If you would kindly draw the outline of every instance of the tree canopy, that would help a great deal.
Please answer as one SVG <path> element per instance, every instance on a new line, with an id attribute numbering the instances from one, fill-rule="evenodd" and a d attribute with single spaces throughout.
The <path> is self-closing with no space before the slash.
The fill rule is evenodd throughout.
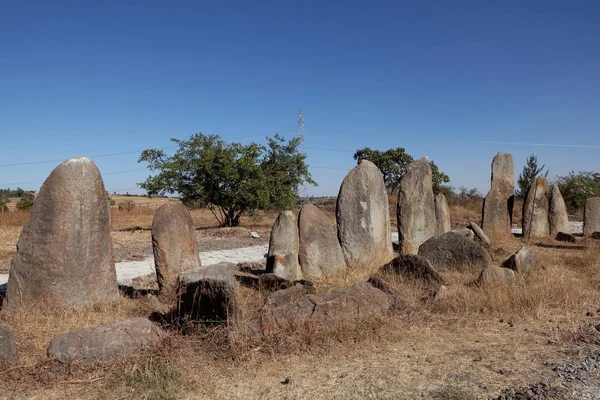
<path id="1" fill-rule="evenodd" d="M 520 198 L 524 198 L 526 196 L 529 189 L 534 182 L 537 177 L 541 174 L 545 167 L 545 164 L 538 168 L 538 164 L 537 157 L 532 153 L 527 159 L 522 172 L 519 177 L 517 181 L 518 187 L 516 191 L 516 197 Z M 549 171 L 547 169 L 545 176 L 547 177 Z"/>
<path id="2" fill-rule="evenodd" d="M 293 138 L 287 142 L 277 134 L 271 138 L 267 137 L 267 146 L 252 143 L 244 145 L 239 143 L 227 143 L 217 135 L 207 135 L 198 132 L 186 140 L 170 139 L 180 147 L 173 156 L 167 156 L 162 150 L 156 149 L 143 150 L 138 162 L 147 162 L 150 170 L 157 173 L 138 185 L 152 195 L 160 195 L 178 193 L 185 203 L 193 201 L 209 209 L 222 226 L 238 226 L 241 215 L 259 210 L 281 210 L 292 207 L 294 202 L 298 199 L 298 188 L 305 183 L 317 185 L 312 179 L 305 161 L 306 155 L 299 152 L 300 138 Z"/>
<path id="3" fill-rule="evenodd" d="M 394 149 L 390 149 L 385 151 L 375 150 L 366 147 L 355 152 L 354 157 L 358 164 L 363 159 L 371 161 L 378 167 L 383 175 L 385 183 L 389 193 L 394 193 L 399 189 L 399 185 L 407 165 L 414 161 L 413 157 L 407 153 L 405 149 L 400 147 Z M 450 178 L 445 174 L 440 171 L 438 166 L 432 161 L 430 161 L 432 172 L 433 190 L 435 194 L 441 192 L 443 184 L 450 182 Z"/>
<path id="4" fill-rule="evenodd" d="M 587 198 L 594 197 L 600 197 L 600 173 L 584 171 L 577 172 L 579 173 L 571 172 L 565 176 L 560 176 L 556 177 L 556 184 L 558 185 L 567 207 L 570 212 L 575 212 L 581 210 L 584 206 Z"/>

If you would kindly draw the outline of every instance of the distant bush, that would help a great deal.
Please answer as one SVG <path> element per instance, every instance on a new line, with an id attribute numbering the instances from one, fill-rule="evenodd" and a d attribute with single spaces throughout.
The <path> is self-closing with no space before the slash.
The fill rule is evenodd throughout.
<path id="1" fill-rule="evenodd" d="M 587 198 L 600 196 L 600 173 L 581 171 L 577 173 L 571 171 L 569 175 L 556 177 L 555 181 L 558 185 L 568 210 L 572 213 L 575 213 L 582 210 L 585 204 Z"/>
<path id="2" fill-rule="evenodd" d="M 110 206 L 114 206 L 116 203 L 114 199 L 112 199 L 109 195 L 107 198 L 107 202 L 108 201 Z"/>
<path id="3" fill-rule="evenodd" d="M 10 201 L 9 199 L 4 197 L 0 197 L 0 212 L 4 212 L 8 211 L 8 205 L 7 205 Z"/>
<path id="4" fill-rule="evenodd" d="M 119 202 L 118 205 L 118 209 L 120 210 L 131 211 L 135 206 L 135 204 L 133 200 L 125 200 L 127 201 Z"/>
<path id="5" fill-rule="evenodd" d="M 24 193 L 20 200 L 18 201 L 16 205 L 16 209 L 22 211 L 26 210 L 30 210 L 33 207 L 34 203 L 35 196 L 31 193 Z"/>

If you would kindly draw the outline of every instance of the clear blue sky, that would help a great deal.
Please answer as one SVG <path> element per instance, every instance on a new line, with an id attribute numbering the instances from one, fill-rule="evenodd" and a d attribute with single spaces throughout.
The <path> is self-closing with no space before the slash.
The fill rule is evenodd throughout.
<path id="1" fill-rule="evenodd" d="M 217 133 L 228 139 L 279 131 L 289 137 L 295 134 L 297 110 L 304 110 L 308 161 L 313 166 L 347 169 L 353 167 L 352 152 L 366 146 L 381 149 L 401 146 L 417 158 L 428 155 L 451 177 L 452 186 L 478 187 L 484 194 L 489 188 L 491 158 L 499 151 L 513 153 L 518 174 L 527 155 L 534 151 L 550 170 L 550 178 L 574 170 L 600 170 L 600 147 L 547 147 L 479 142 L 548 143 L 562 145 L 600 145 L 600 3 L 555 1 L 449 2 L 283 1 L 189 2 L 68 2 L 0 1 L 0 165 L 138 150 L 169 145 L 170 137 L 185 138 L 194 132 Z M 104 175 L 107 190 L 133 189 L 146 175 L 136 153 L 94 158 Z M 0 187 L 38 188 L 57 162 L 0 168 Z M 319 187 L 308 190 L 313 195 L 335 195 L 346 171 L 311 168 Z M 337 152 L 317 150 L 310 147 L 346 150 Z M 260 136 L 240 141 L 265 141 Z"/>

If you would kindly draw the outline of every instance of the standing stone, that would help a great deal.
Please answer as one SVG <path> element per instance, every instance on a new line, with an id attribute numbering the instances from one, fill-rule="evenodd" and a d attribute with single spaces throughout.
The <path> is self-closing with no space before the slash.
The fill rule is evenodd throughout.
<path id="1" fill-rule="evenodd" d="M 543 176 L 538 176 L 533 185 L 529 188 L 523 208 L 523 230 L 523 237 L 544 237 L 550 234 L 549 222 L 548 185 L 547 179 Z"/>
<path id="2" fill-rule="evenodd" d="M 589 198 L 586 200 L 584 212 L 584 225 L 583 232 L 585 237 L 590 237 L 596 232 L 600 232 L 600 197 L 595 197 L 593 198 Z"/>
<path id="3" fill-rule="evenodd" d="M 174 287 L 177 282 L 177 276 L 182 272 L 200 267 L 201 265 L 192 218 L 188 210 L 181 202 L 170 202 L 161 206 L 155 214 L 152 225 L 152 241 L 157 281 L 160 289 L 163 290 L 168 287 Z"/>
<path id="4" fill-rule="evenodd" d="M 446 198 L 443 193 L 439 193 L 439 194 L 435 196 L 435 212 L 437 223 L 437 234 L 440 235 L 450 231 L 451 229 L 451 224 L 450 213 Z"/>
<path id="5" fill-rule="evenodd" d="M 555 238 L 559 232 L 570 234 L 571 232 L 566 206 L 558 185 L 554 184 L 551 187 L 551 196 L 549 208 L 549 228 L 551 237 Z"/>
<path id="6" fill-rule="evenodd" d="M 435 235 L 438 228 L 436 217 L 436 207 L 432 187 L 432 172 L 428 158 L 423 158 L 408 165 L 401 181 L 397 209 L 397 222 L 399 234 L 400 254 L 417 254 L 420 245 Z"/>
<path id="7" fill-rule="evenodd" d="M 343 253 L 337 238 L 334 225 L 328 218 L 328 216 L 312 204 L 306 204 L 301 210 L 298 218 L 299 242 L 299 262 L 304 278 L 308 279 L 331 275 L 341 270 L 345 269 L 346 265 Z"/>
<path id="8" fill-rule="evenodd" d="M 292 211 L 282 211 L 272 227 L 270 238 L 267 262 L 266 270 L 282 278 L 293 281 L 302 279 L 302 273 L 298 259 L 299 249 L 299 241 L 298 228 L 296 218 Z"/>
<path id="9" fill-rule="evenodd" d="M 6 308 L 12 310 L 37 306 L 81 309 L 99 303 L 116 301 L 119 296 L 112 245 L 109 206 L 102 178 L 95 164 L 87 157 L 69 159 L 53 170 L 40 189 L 29 218 L 22 231 L 17 244 L 17 250 L 12 260 L 5 303 Z"/>
<path id="10" fill-rule="evenodd" d="M 392 244 L 390 220 L 387 193 L 382 175 L 376 166 L 368 160 L 363 160 L 348 173 L 341 185 L 337 201 L 337 208 L 336 212 L 339 241 L 348 267 L 353 268 L 367 268 L 375 270 L 390 261 L 394 256 Z"/>
<path id="11" fill-rule="evenodd" d="M 511 154 L 502 153 L 498 153 L 494 158 L 492 163 L 491 188 L 484 200 L 482 220 L 483 220 L 482 226 L 483 230 L 492 241 L 512 237 L 511 231 L 512 223 L 512 214 L 514 202 L 514 162 Z"/>

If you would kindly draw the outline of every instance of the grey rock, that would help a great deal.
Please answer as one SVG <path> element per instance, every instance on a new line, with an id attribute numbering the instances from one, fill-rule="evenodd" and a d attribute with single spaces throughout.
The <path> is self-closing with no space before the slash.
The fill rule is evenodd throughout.
<path id="1" fill-rule="evenodd" d="M 328 220 L 327 216 L 315 206 L 311 204 L 307 204 L 301 208 L 298 220 L 299 242 L 299 261 L 303 277 L 307 279 L 329 276 L 345 269 L 346 264 L 342 250 L 337 237 L 334 224 Z"/>
<path id="2" fill-rule="evenodd" d="M 84 363 L 97 363 L 128 355 L 158 340 L 163 336 L 163 332 L 155 325 L 146 318 L 135 318 L 93 328 L 86 328 L 72 331 L 53 338 L 47 349 L 48 356 L 53 357 L 62 362 L 69 362 L 78 361 Z"/>
<path id="3" fill-rule="evenodd" d="M 299 252 L 299 238 L 297 221 L 293 211 L 283 211 L 276 220 L 271 231 L 266 270 L 269 272 L 288 280 L 297 280 L 303 277 L 298 258 Z"/>
<path id="4" fill-rule="evenodd" d="M 0 326 L 0 361 L 11 362 L 17 362 L 19 358 L 18 350 L 11 331 L 7 328 Z"/>
<path id="5" fill-rule="evenodd" d="M 510 269 L 514 271 L 519 273 L 533 269 L 536 265 L 536 257 L 534 253 L 530 250 L 525 247 L 521 246 L 510 256 L 502 263 L 501 267 Z"/>
<path id="6" fill-rule="evenodd" d="M 398 195 L 397 214 L 397 221 L 399 237 L 400 253 L 405 254 L 416 254 L 421 244 L 437 234 L 438 227 L 436 219 L 436 207 L 432 187 L 432 172 L 428 158 L 423 158 L 408 165 L 402 178 Z"/>
<path id="7" fill-rule="evenodd" d="M 559 232 L 570 234 L 571 232 L 566 206 L 558 185 L 552 184 L 550 190 L 551 194 L 549 208 L 549 229 L 551 237 L 556 237 Z"/>
<path id="8" fill-rule="evenodd" d="M 398 310 L 406 308 L 408 304 L 407 300 L 389 283 L 382 279 L 378 277 L 371 277 L 368 281 L 374 288 L 378 289 L 387 294 L 391 310 Z"/>
<path id="9" fill-rule="evenodd" d="M 111 236 L 109 207 L 103 182 L 97 167 L 89 158 L 70 158 L 53 170 L 40 189 L 29 218 L 22 231 L 17 244 L 17 250 L 12 260 L 4 307 L 8 310 L 15 310 L 22 307 L 29 308 L 35 306 L 39 308 L 49 307 L 81 309 L 100 303 L 113 302 L 119 298 Z"/>
<path id="10" fill-rule="evenodd" d="M 530 237 L 535 238 L 550 236 L 549 217 L 548 190 L 549 188 L 547 180 L 544 176 L 538 176 L 534 183 L 529 189 L 524 203 L 523 212 L 523 235 L 528 238 Z"/>
<path id="11" fill-rule="evenodd" d="M 474 231 L 468 228 L 462 228 L 451 231 L 466 237 L 467 239 L 474 240 L 475 240 L 475 236 Z"/>
<path id="12" fill-rule="evenodd" d="M 485 286 L 491 285 L 502 284 L 511 284 L 515 282 L 517 278 L 517 274 L 511 269 L 494 266 L 487 266 L 481 273 L 478 279 L 478 284 Z"/>
<path id="13" fill-rule="evenodd" d="M 555 237 L 556 240 L 558 241 L 572 243 L 576 243 L 576 237 L 570 233 L 562 232 L 558 232 Z"/>
<path id="14" fill-rule="evenodd" d="M 382 268 L 382 271 L 386 271 L 411 277 L 441 284 L 445 284 L 445 280 L 443 278 L 427 259 L 418 255 L 408 254 L 406 255 L 399 255 L 387 265 Z"/>
<path id="15" fill-rule="evenodd" d="M 337 207 L 336 211 L 338 238 L 348 267 L 375 270 L 390 261 L 394 256 L 392 243 L 387 191 L 381 173 L 375 165 L 368 160 L 364 160 L 349 172 L 342 183 L 337 200 Z"/>
<path id="16" fill-rule="evenodd" d="M 479 226 L 479 225 L 473 222 L 469 222 L 469 227 L 480 242 L 487 246 L 491 246 L 491 242 L 487 235 L 484 232 Z"/>
<path id="17" fill-rule="evenodd" d="M 511 229 L 512 223 L 512 214 L 514 202 L 514 162 L 511 154 L 499 153 L 494 157 L 492 164 L 491 188 L 484 200 L 482 229 L 492 241 L 505 239 L 512 237 Z"/>
<path id="18" fill-rule="evenodd" d="M 437 234 L 440 235 L 450 231 L 451 229 L 451 222 L 450 213 L 446 198 L 443 193 L 440 193 L 435 196 L 435 212 L 437 224 Z"/>
<path id="19" fill-rule="evenodd" d="M 419 255 L 424 257 L 430 261 L 433 267 L 439 270 L 446 268 L 468 268 L 472 267 L 479 268 L 484 268 L 488 266 L 491 261 L 490 256 L 481 245 L 455 232 L 448 232 L 446 234 L 432 238 L 421 245 L 419 249 Z"/>
<path id="20" fill-rule="evenodd" d="M 591 238 L 596 240 L 600 240 L 600 231 L 596 232 L 593 232 L 591 236 Z"/>
<path id="21" fill-rule="evenodd" d="M 594 232 L 600 232 L 600 197 L 595 197 L 593 198 L 588 198 L 586 201 L 584 211 L 584 221 L 583 234 L 587 237 L 591 237 Z"/>
<path id="22" fill-rule="evenodd" d="M 265 307 L 275 308 L 280 307 L 293 301 L 296 301 L 308 294 L 315 294 L 316 292 L 314 286 L 304 285 L 300 283 L 296 283 L 291 286 L 287 288 L 278 290 L 274 292 L 268 297 L 266 302 Z"/>

